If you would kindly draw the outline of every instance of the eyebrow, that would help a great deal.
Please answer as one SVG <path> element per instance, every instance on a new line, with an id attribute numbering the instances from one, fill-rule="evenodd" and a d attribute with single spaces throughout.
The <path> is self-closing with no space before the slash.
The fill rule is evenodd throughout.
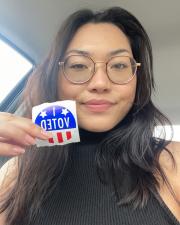
<path id="1" fill-rule="evenodd" d="M 73 50 L 69 50 L 66 54 L 67 55 L 71 53 L 77 53 L 83 55 L 90 56 L 91 54 L 87 51 L 76 49 L 71 49 Z M 112 56 L 126 52 L 127 53 L 131 53 L 126 49 L 119 49 L 112 51 L 109 53 L 108 52 L 108 56 Z"/>

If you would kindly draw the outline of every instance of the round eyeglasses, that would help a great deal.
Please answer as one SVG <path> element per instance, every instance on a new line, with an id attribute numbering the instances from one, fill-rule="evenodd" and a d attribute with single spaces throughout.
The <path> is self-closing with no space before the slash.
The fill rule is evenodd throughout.
<path id="1" fill-rule="evenodd" d="M 62 66 L 62 70 L 65 77 L 71 82 L 77 84 L 82 84 L 87 82 L 92 78 L 96 71 L 96 63 L 105 63 L 106 65 L 106 72 L 108 77 L 113 83 L 118 84 L 126 84 L 131 81 L 134 77 L 136 73 L 137 69 L 137 67 L 141 65 L 141 64 L 136 62 L 135 59 L 132 58 L 128 56 L 116 56 L 111 58 L 106 62 L 94 62 L 90 57 L 82 55 L 72 55 L 67 57 L 64 61 L 65 62 L 59 62 L 59 65 Z"/>

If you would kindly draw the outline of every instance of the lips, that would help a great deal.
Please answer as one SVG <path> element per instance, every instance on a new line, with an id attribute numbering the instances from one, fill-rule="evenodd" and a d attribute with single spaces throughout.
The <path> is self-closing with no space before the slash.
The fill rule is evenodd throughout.
<path id="1" fill-rule="evenodd" d="M 101 112 L 106 111 L 114 105 L 115 103 L 112 102 L 107 100 L 101 100 L 93 99 L 88 101 L 87 101 L 83 104 L 86 108 L 87 109 L 92 112 Z"/>

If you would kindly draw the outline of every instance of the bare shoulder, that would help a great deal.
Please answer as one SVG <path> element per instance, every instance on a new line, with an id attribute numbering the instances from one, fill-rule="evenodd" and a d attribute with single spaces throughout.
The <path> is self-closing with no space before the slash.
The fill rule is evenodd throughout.
<path id="1" fill-rule="evenodd" d="M 0 214 L 0 223 L 1 225 L 5 225 L 5 218 L 6 218 L 4 213 Z"/>
<path id="2" fill-rule="evenodd" d="M 160 155 L 159 160 L 160 165 L 164 172 L 173 191 L 174 195 L 173 196 L 171 192 L 165 183 L 160 179 L 159 182 L 159 193 L 161 197 L 167 206 L 177 219 L 179 222 L 180 220 L 180 142 L 172 142 L 165 147 L 169 150 L 168 151 L 172 154 L 172 156 L 165 150 L 162 151 Z M 172 157 L 173 155 L 174 161 L 173 163 Z M 175 166 L 174 164 L 175 161 Z"/>
<path id="3" fill-rule="evenodd" d="M 18 159 L 17 157 L 13 157 L 4 164 L 0 169 L 0 200 L 2 199 L 2 195 L 4 197 L 6 195 L 13 184 L 13 180 L 14 181 L 17 174 L 18 164 Z M 4 212 L 0 214 L 0 223 L 1 225 L 5 225 L 6 212 Z"/>
<path id="4" fill-rule="evenodd" d="M 172 176 L 173 174 L 177 176 L 178 175 L 180 179 L 180 142 L 171 142 L 171 143 L 166 146 L 166 147 L 170 153 L 170 154 L 165 150 L 162 151 L 160 155 L 159 161 L 161 166 L 166 172 L 171 173 Z M 171 155 L 173 156 L 176 165 L 174 168 L 174 164 Z"/>
<path id="5" fill-rule="evenodd" d="M 3 191 L 4 194 L 5 189 L 8 189 L 8 185 L 10 185 L 11 181 L 16 177 L 18 169 L 18 157 L 14 157 L 12 158 L 5 163 L 0 169 L 0 195 L 1 195 Z"/>

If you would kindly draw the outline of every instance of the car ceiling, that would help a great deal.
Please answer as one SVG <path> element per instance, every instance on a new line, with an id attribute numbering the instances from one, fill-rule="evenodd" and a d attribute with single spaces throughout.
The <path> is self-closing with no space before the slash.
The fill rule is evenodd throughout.
<path id="1" fill-rule="evenodd" d="M 141 0 L 93 0 L 89 1 L 75 0 L 68 1 L 62 0 L 7 0 L 0 0 L 0 33 L 14 43 L 34 60 L 38 64 L 47 53 L 58 29 L 64 18 L 74 11 L 80 8 L 89 8 L 97 10 L 113 6 L 120 6 L 125 8 L 136 16 L 144 26 L 149 35 L 152 42 L 154 57 L 154 66 L 156 86 L 157 93 L 152 97 L 156 105 L 167 115 L 168 115 L 174 124 L 180 124 L 180 105 L 179 101 L 180 95 L 180 73 L 179 69 L 180 51 L 180 1 L 178 0 L 167 1 L 163 0 L 153 0 L 149 1 Z"/>

